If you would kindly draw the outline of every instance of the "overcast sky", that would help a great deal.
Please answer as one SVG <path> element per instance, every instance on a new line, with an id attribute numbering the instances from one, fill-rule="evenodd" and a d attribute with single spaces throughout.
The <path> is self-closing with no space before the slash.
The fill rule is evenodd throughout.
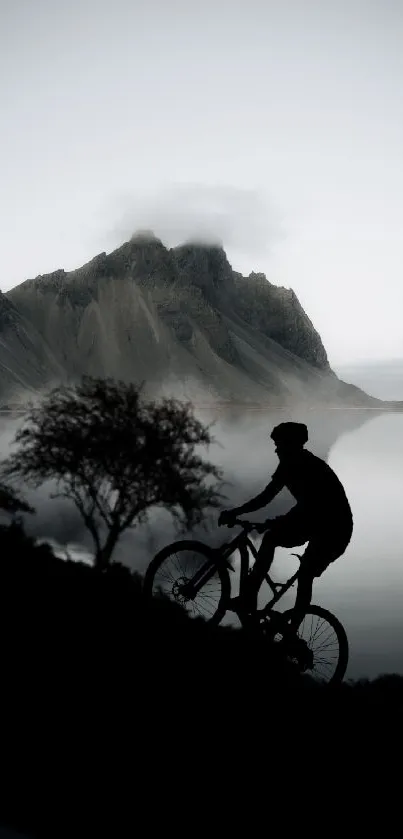
<path id="1" fill-rule="evenodd" d="M 170 246 L 196 233 L 221 238 L 235 269 L 264 271 L 272 282 L 293 288 L 321 334 L 333 365 L 368 358 L 403 357 L 403 164 L 403 1 L 389 0 L 170 0 L 0 0 L 0 215 L 1 261 L 0 288 L 4 291 L 28 278 L 63 267 L 70 271 L 99 252 L 119 245 L 135 228 L 149 226 Z"/>

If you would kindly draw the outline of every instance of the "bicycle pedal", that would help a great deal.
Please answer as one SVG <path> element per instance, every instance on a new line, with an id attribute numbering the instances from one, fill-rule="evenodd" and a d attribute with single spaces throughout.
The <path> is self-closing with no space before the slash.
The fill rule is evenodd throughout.
<path id="1" fill-rule="evenodd" d="M 313 654 L 306 642 L 300 638 L 294 638 L 292 639 L 285 639 L 285 647 L 290 655 L 296 658 L 303 669 L 312 669 L 314 660 Z"/>

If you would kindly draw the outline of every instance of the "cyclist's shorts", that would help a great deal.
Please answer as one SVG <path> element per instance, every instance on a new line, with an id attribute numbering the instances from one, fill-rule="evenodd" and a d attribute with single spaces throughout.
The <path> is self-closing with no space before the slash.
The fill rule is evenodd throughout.
<path id="1" fill-rule="evenodd" d="M 270 522 L 270 532 L 275 535 L 278 546 L 293 547 L 309 543 L 303 555 L 302 564 L 315 576 L 320 576 L 327 567 L 344 553 L 351 539 L 353 528 L 352 521 L 335 518 L 326 523 L 322 521 L 311 523 L 304 513 L 296 505 L 285 515 L 277 518 Z"/>

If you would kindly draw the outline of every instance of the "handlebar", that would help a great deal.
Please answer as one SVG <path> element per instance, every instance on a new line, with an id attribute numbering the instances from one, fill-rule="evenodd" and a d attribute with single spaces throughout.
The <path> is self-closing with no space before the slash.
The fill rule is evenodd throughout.
<path id="1" fill-rule="evenodd" d="M 235 518 L 230 524 L 220 525 L 221 526 L 226 526 L 231 528 L 237 525 L 241 527 L 244 531 L 249 532 L 253 530 L 257 530 L 257 532 L 261 533 L 269 529 L 269 525 L 268 523 L 272 520 L 269 518 L 264 521 L 266 522 L 252 522 Z M 300 562 L 304 556 L 297 553 L 293 553 L 290 555 L 297 557 Z"/>
<path id="2" fill-rule="evenodd" d="M 220 525 L 231 528 L 237 525 L 241 527 L 248 532 L 255 530 L 258 532 L 262 532 L 268 529 L 267 524 L 268 519 L 264 522 L 252 522 L 235 518 L 230 524 Z"/>

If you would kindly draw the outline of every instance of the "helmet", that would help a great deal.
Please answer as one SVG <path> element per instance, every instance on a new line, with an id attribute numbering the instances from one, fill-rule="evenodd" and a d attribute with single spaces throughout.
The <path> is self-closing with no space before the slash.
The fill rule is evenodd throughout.
<path id="1" fill-rule="evenodd" d="M 302 447 L 308 440 L 308 430 L 305 424 L 293 422 L 286 422 L 280 424 L 274 428 L 270 436 L 276 444 L 288 445 Z"/>

